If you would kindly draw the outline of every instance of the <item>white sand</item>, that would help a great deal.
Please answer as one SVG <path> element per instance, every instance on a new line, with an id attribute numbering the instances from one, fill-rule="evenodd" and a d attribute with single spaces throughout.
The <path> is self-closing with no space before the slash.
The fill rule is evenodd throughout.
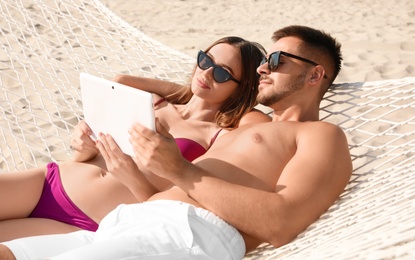
<path id="1" fill-rule="evenodd" d="M 101 0 L 105 5 L 128 22 L 145 33 L 157 40 L 189 55 L 194 56 L 198 50 L 208 46 L 213 41 L 223 36 L 234 35 L 243 37 L 260 43 L 267 48 L 272 44 L 270 37 L 275 30 L 284 26 L 295 24 L 305 25 L 324 30 L 334 36 L 342 43 L 344 59 L 343 68 L 336 81 L 341 82 L 369 81 L 400 78 L 410 76 L 415 76 L 415 2 L 410 0 L 375 0 L 359 1 L 325 0 L 308 1 L 300 0 L 281 1 L 267 0 L 230 0 L 226 1 L 214 0 L 154 0 L 150 1 L 144 0 L 114 1 Z"/>

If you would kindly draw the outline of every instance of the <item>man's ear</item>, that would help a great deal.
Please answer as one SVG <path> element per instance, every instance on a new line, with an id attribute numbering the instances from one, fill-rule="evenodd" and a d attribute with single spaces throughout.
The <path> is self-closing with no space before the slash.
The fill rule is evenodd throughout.
<path id="1" fill-rule="evenodd" d="M 311 76 L 310 81 L 311 83 L 315 83 L 321 80 L 325 77 L 325 70 L 322 65 L 318 65 L 314 67 L 311 72 L 312 73 Z"/>

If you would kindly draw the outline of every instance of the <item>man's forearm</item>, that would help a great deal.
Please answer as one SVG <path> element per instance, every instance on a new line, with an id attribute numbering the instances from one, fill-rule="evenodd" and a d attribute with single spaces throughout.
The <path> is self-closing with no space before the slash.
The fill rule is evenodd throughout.
<path id="1" fill-rule="evenodd" d="M 278 194 L 255 189 L 231 183 L 213 176 L 209 173 L 194 165 L 188 165 L 184 171 L 181 177 L 175 179 L 174 183 L 205 208 L 218 216 L 239 230 L 264 241 L 278 244 L 282 239 L 276 242 L 272 241 L 275 236 L 275 231 L 279 230 L 277 223 L 283 223 L 277 221 L 278 217 L 276 210 L 278 204 L 282 204 L 282 199 Z"/>
<path id="2" fill-rule="evenodd" d="M 113 81 L 135 88 L 143 90 L 149 92 L 154 93 L 160 96 L 165 97 L 175 92 L 184 86 L 175 83 L 161 80 L 157 79 L 141 77 L 128 75 L 118 75 L 113 78 Z"/>

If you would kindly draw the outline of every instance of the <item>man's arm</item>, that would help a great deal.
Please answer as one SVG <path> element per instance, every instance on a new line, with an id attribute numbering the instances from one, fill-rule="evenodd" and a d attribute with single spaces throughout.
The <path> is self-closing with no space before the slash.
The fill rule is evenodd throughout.
<path id="1" fill-rule="evenodd" d="M 149 164 L 145 165 L 154 172 L 161 173 L 207 209 L 211 211 L 241 231 L 259 239 L 270 243 L 277 247 L 288 243 L 326 211 L 334 202 L 342 192 L 350 177 L 352 168 L 347 142 L 344 134 L 339 128 L 329 124 L 318 122 L 298 134 L 297 141 L 297 151 L 283 171 L 277 184 L 275 192 L 269 192 L 235 184 L 217 178 L 200 168 L 182 159 L 174 149 L 162 148 L 165 152 L 155 156 L 151 154 L 155 160 L 148 160 Z M 167 141 L 154 136 L 146 136 L 147 141 L 155 139 L 155 143 Z"/>
<path id="2" fill-rule="evenodd" d="M 149 92 L 154 93 L 160 96 L 165 97 L 175 92 L 184 86 L 176 83 L 161 80 L 157 79 L 141 77 L 129 75 L 116 75 L 112 80 L 119 83 L 135 88 L 143 90 Z"/>
<path id="3" fill-rule="evenodd" d="M 279 247 L 289 242 L 316 220 L 336 201 L 348 182 L 352 171 L 352 167 L 347 142 L 343 132 L 335 126 L 320 122 L 299 134 L 296 153 L 284 169 L 277 184 L 276 192 L 268 192 L 229 183 L 211 176 L 195 166 L 187 165 L 184 174 L 179 174 L 173 182 L 187 192 L 190 196 L 239 230 Z"/>

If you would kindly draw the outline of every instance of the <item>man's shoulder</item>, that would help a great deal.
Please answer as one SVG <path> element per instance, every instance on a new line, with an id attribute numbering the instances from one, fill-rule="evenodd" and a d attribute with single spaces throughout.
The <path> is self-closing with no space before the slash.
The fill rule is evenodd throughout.
<path id="1" fill-rule="evenodd" d="M 338 126 L 328 122 L 320 121 L 308 121 L 304 122 L 294 121 L 274 121 L 254 125 L 259 129 L 266 132 L 273 133 L 287 137 L 292 137 L 298 140 L 301 139 L 317 139 L 321 140 L 328 139 L 327 141 L 337 142 L 341 139 L 346 140 L 346 136 L 342 129 Z"/>
<path id="2" fill-rule="evenodd" d="M 246 128 L 240 128 L 243 129 L 248 129 L 253 127 L 261 130 L 267 132 L 275 132 L 273 131 L 281 132 L 281 131 L 285 132 L 289 132 L 290 135 L 304 135 L 308 136 L 312 135 L 317 136 L 332 134 L 334 134 L 337 136 L 344 136 L 343 130 L 338 126 L 328 122 L 320 121 L 308 121 L 304 122 L 294 121 L 274 121 L 270 122 L 266 122 L 253 124 Z"/>
<path id="3" fill-rule="evenodd" d="M 342 147 L 348 150 L 348 143 L 346 135 L 343 130 L 338 126 L 328 122 L 320 121 L 316 121 L 314 122 L 305 122 L 300 125 L 297 132 L 297 139 L 302 140 L 309 144 L 314 143 L 312 144 L 326 145 L 330 146 L 334 145 L 339 148 Z"/>
<path id="4" fill-rule="evenodd" d="M 331 132 L 340 133 L 344 134 L 343 129 L 336 125 L 328 122 L 322 121 L 316 121 L 312 122 L 305 122 L 304 127 L 304 128 L 309 129 L 320 131 L 324 134 L 327 134 L 327 132 Z"/>
<path id="5" fill-rule="evenodd" d="M 305 138 L 316 138 L 318 137 L 330 139 L 344 139 L 345 135 L 344 131 L 338 126 L 328 122 L 320 121 L 309 121 L 305 122 L 291 121 L 285 122 L 274 122 L 277 123 L 282 123 L 287 126 L 287 128 L 293 131 L 298 137 Z"/>
<path id="6" fill-rule="evenodd" d="M 310 121 L 308 122 L 304 122 L 305 127 L 314 127 L 328 129 L 336 129 L 342 131 L 342 129 L 338 126 L 329 122 L 321 121 Z"/>
<path id="7" fill-rule="evenodd" d="M 340 127 L 331 123 L 323 121 L 307 121 L 303 122 L 297 121 L 271 121 L 273 122 L 268 122 L 268 124 L 283 125 L 285 125 L 291 127 L 303 129 L 313 129 L 317 128 L 323 130 L 325 129 L 330 130 L 343 131 Z"/>

